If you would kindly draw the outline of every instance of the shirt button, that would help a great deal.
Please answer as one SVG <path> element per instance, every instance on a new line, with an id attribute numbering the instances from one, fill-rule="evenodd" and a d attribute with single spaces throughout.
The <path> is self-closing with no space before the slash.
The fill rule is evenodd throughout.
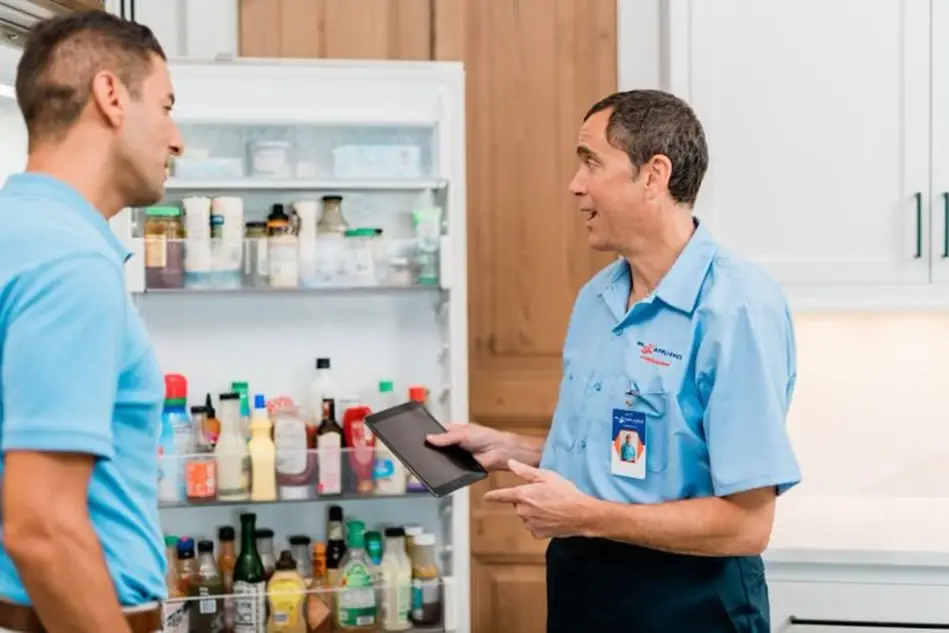
<path id="1" fill-rule="evenodd" d="M 585 440 L 581 440 L 579 443 L 579 448 L 581 449 L 585 449 L 586 445 L 586 444 Z"/>
<path id="2" fill-rule="evenodd" d="M 598 382 L 595 383 L 594 387 L 597 392 L 601 391 L 602 389 L 602 383 L 598 381 Z"/>

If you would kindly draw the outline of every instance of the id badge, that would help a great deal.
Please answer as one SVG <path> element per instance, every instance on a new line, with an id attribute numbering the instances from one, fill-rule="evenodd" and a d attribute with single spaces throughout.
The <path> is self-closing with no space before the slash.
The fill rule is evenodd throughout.
<path id="1" fill-rule="evenodd" d="M 612 475 L 643 480 L 646 475 L 646 418 L 645 413 L 621 409 L 613 409 L 612 420 L 611 471 Z"/>

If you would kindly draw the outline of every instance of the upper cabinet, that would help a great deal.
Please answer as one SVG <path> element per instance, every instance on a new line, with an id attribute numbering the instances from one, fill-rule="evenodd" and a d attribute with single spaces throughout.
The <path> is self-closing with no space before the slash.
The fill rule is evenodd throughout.
<path id="1" fill-rule="evenodd" d="M 798 307 L 889 307 L 949 305 L 949 287 L 934 284 L 949 277 L 949 154 L 938 140 L 949 138 L 949 72 L 949 47 L 931 33 L 949 32 L 949 6 L 914 0 L 799 0 L 793 3 L 752 3 L 742 0 L 672 0 L 669 4 L 667 65 L 669 89 L 690 102 L 706 129 L 711 164 L 695 211 L 725 246 L 753 260 L 775 277 Z"/>
<path id="2" fill-rule="evenodd" d="M 108 0 L 106 7 L 112 13 L 119 14 L 149 27 L 155 34 L 169 58 L 210 60 L 221 57 L 235 57 L 238 51 L 238 0 L 190 0 L 183 2 L 164 0 Z"/>

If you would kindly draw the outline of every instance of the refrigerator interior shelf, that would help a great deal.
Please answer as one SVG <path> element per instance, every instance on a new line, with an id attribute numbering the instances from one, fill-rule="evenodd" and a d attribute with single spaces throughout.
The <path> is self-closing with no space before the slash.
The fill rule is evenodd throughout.
<path id="1" fill-rule="evenodd" d="M 237 191 L 260 190 L 309 191 L 334 191 L 347 192 L 370 191 L 392 191 L 435 190 L 444 188 L 447 184 L 444 180 L 434 179 L 377 179 L 373 178 L 357 179 L 273 179 L 262 177 L 249 177 L 245 178 L 207 180 L 170 178 L 165 183 L 166 190 L 189 191 Z"/>

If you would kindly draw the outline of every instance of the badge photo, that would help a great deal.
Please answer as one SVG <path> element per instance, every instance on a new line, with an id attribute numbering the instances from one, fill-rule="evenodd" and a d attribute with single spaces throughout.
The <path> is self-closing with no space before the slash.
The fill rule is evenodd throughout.
<path id="1" fill-rule="evenodd" d="M 637 479 L 645 479 L 646 473 L 646 420 L 645 413 L 620 409 L 614 409 L 612 416 L 611 471 L 613 475 Z"/>

